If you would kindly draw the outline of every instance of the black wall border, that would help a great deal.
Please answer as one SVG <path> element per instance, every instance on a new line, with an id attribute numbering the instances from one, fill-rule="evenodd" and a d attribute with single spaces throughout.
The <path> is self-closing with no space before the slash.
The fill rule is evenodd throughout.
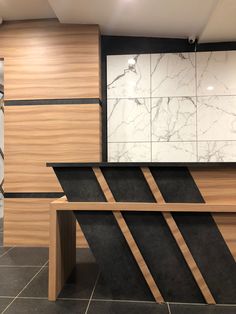
<path id="1" fill-rule="evenodd" d="M 101 105 L 102 103 L 100 99 L 98 98 L 70 98 L 66 99 L 40 99 L 28 100 L 30 99 L 24 100 L 5 100 L 4 104 L 6 105 L 4 106 L 17 106 L 44 105 L 68 105 L 72 104 L 76 105 L 85 104 L 97 104 Z"/>
<path id="2" fill-rule="evenodd" d="M 168 38 L 138 37 L 130 36 L 105 36 L 101 36 L 101 75 L 102 87 L 101 85 L 102 93 L 102 161 L 107 163 L 108 157 L 107 132 L 107 92 L 106 88 L 107 84 L 106 74 L 107 70 L 107 64 L 106 59 L 108 55 L 136 54 L 155 53 L 201 52 L 208 51 L 223 51 L 236 50 L 236 42 L 203 43 L 199 45 L 196 41 L 194 44 L 189 44 L 188 39 Z"/>
<path id="3" fill-rule="evenodd" d="M 63 192 L 15 192 L 5 192 L 4 194 L 4 198 L 8 199 L 13 198 L 54 198 L 56 199 L 61 197 L 65 195 L 65 193 Z"/>

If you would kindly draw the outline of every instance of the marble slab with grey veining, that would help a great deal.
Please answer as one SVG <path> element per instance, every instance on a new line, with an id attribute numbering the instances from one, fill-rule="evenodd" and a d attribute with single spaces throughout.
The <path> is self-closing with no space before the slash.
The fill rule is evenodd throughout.
<path id="1" fill-rule="evenodd" d="M 151 54 L 151 97 L 162 97 L 185 96 L 196 96 L 195 71 L 195 53 L 164 53 L 160 54 Z"/>
<path id="2" fill-rule="evenodd" d="M 212 95 L 236 95 L 236 76 L 235 72 L 236 66 L 236 51 L 216 51 L 212 52 L 200 52 L 196 53 L 197 67 L 197 96 Z"/>
<path id="3" fill-rule="evenodd" d="M 136 98 L 134 99 L 108 99 L 108 110 L 107 114 L 108 128 L 108 142 L 129 142 L 150 141 L 150 98 Z"/>
<path id="4" fill-rule="evenodd" d="M 198 142 L 198 161 L 201 162 L 235 162 L 236 160 L 236 141 L 206 141 L 204 142 Z"/>
<path id="5" fill-rule="evenodd" d="M 190 97 L 184 97 L 174 98 L 169 97 L 165 98 L 152 98 L 152 141 L 196 141 L 196 98 Z"/>
<path id="6" fill-rule="evenodd" d="M 198 118 L 197 122 L 198 126 L 197 130 L 198 136 L 198 140 L 232 140 L 236 140 L 236 96 L 207 96 L 205 97 L 198 97 L 197 112 L 198 110 Z"/>
<path id="7" fill-rule="evenodd" d="M 107 59 L 107 98 L 129 98 L 150 97 L 150 54 L 142 54 L 140 55 L 130 55 L 108 56 Z"/>
<path id="8" fill-rule="evenodd" d="M 147 162 L 151 161 L 151 142 L 141 143 L 135 142 L 137 143 L 108 143 L 108 161 L 111 162 L 139 162 L 137 161 L 143 162 Z"/>
<path id="9" fill-rule="evenodd" d="M 152 162 L 196 162 L 197 160 L 196 142 L 152 142 Z"/>

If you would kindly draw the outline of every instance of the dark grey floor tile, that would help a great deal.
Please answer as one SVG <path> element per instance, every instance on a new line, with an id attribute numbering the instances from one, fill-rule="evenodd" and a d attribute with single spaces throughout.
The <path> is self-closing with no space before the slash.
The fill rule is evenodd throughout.
<path id="1" fill-rule="evenodd" d="M 24 248 L 16 247 L 18 248 L 14 248 L 2 257 L 0 257 L 0 265 L 4 265 L 23 266 L 32 266 L 30 265 L 37 266 L 41 266 L 45 264 L 45 263 L 48 259 L 48 249 L 46 248 Z"/>
<path id="2" fill-rule="evenodd" d="M 89 307 L 88 314 L 142 314 L 146 313 L 151 314 L 168 314 L 168 309 L 166 305 L 161 305 L 153 303 L 133 302 L 127 302 L 105 301 L 92 301 Z"/>
<path id="3" fill-rule="evenodd" d="M 89 248 L 81 248 L 76 250 L 76 260 L 78 264 L 81 263 L 96 263 L 95 257 L 94 256 Z"/>
<path id="4" fill-rule="evenodd" d="M 2 312 L 10 303 L 13 299 L 14 298 L 0 298 L 0 313 L 2 313 Z"/>
<path id="5" fill-rule="evenodd" d="M 8 314 L 34 314 L 38 313 L 49 314 L 84 314 L 87 306 L 88 301 L 61 300 L 54 302 L 50 302 L 46 300 L 38 299 L 16 299 L 12 304 L 6 311 L 5 313 Z"/>
<path id="6" fill-rule="evenodd" d="M 10 249 L 9 247 L 0 247 L 0 257 Z"/>
<path id="7" fill-rule="evenodd" d="M 31 279 L 38 271 L 40 269 L 33 267 L 0 267 L 0 296 L 16 296 L 26 285 Z"/>
<path id="8" fill-rule="evenodd" d="M 174 304 L 170 304 L 170 306 L 171 314 L 236 314 L 236 306 L 228 306 L 208 305 L 186 305 Z"/>
<path id="9" fill-rule="evenodd" d="M 40 272 L 28 286 L 24 290 L 20 295 L 19 297 L 36 297 L 43 298 L 48 296 L 48 267 L 44 267 Z"/>
<path id="10" fill-rule="evenodd" d="M 0 231 L 3 231 L 3 220 L 4 219 L 0 218 Z"/>
<path id="11" fill-rule="evenodd" d="M 65 285 L 59 296 L 61 298 L 90 298 L 93 289 L 99 272 L 98 266 L 96 264 L 92 263 L 81 263 L 76 265 L 76 267 Z"/>
<path id="12" fill-rule="evenodd" d="M 72 274 L 67 283 L 64 287 L 59 297 L 68 298 L 90 298 L 91 293 L 93 289 L 97 276 L 98 272 L 98 268 L 94 261 L 94 257 L 89 249 L 77 249 L 77 263 L 76 270 Z M 48 293 L 48 268 L 46 267 L 41 271 L 29 285 L 22 293 L 19 297 L 47 297 Z"/>

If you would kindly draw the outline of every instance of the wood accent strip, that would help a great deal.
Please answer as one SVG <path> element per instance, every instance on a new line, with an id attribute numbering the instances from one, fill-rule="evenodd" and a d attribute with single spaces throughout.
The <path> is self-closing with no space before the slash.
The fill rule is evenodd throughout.
<path id="1" fill-rule="evenodd" d="M 159 303 L 163 303 L 164 300 L 159 289 L 156 284 L 148 267 L 130 231 L 128 226 L 125 221 L 120 211 L 112 212 L 119 226 L 134 257 L 143 275 L 145 280 L 151 291 L 155 300 Z M 103 191 L 106 198 L 108 202 L 115 202 L 114 197 L 102 173 L 100 168 L 93 168 L 93 170 L 100 186 Z"/>
<path id="2" fill-rule="evenodd" d="M 48 299 L 51 301 L 55 301 L 57 297 L 76 264 L 76 219 L 73 212 L 58 211 L 54 209 L 51 209 L 50 214 L 50 236 L 49 259 L 49 280 Z"/>
<path id="3" fill-rule="evenodd" d="M 162 212 L 163 216 L 172 234 L 175 239 L 178 246 L 188 266 L 191 271 L 194 278 L 206 301 L 209 304 L 214 304 L 216 303 L 208 287 L 206 282 L 202 275 L 200 270 L 197 265 L 178 227 L 171 213 L 169 212 Z M 151 191 L 152 191 L 153 195 L 157 202 L 162 203 L 166 203 L 160 191 L 156 182 L 153 177 L 149 168 L 141 168 L 144 176 Z"/>
<path id="4" fill-rule="evenodd" d="M 63 210 L 71 210 L 94 211 L 145 211 L 149 211 L 176 212 L 214 212 L 218 213 L 225 212 L 225 213 L 236 212 L 236 204 L 232 205 L 228 205 L 197 203 L 167 203 L 163 204 L 155 203 L 147 203 L 125 202 L 74 202 L 60 201 L 60 204 L 57 200 L 51 204 L 57 208 L 58 204 L 63 205 Z"/>

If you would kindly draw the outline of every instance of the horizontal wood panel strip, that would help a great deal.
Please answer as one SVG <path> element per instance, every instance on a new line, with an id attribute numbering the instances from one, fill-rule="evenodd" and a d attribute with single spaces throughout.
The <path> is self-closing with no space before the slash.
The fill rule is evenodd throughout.
<path id="1" fill-rule="evenodd" d="M 101 106 L 101 100 L 98 98 L 71 98 L 67 99 L 44 99 L 20 100 L 9 100 L 4 102 L 5 106 L 16 106 L 43 105 L 66 105 L 73 104 L 77 105 L 84 104 L 100 104 Z"/>
<path id="2" fill-rule="evenodd" d="M 50 203 L 56 199 L 50 198 L 45 199 L 41 198 L 35 198 L 23 199 L 21 198 L 15 199 L 4 199 L 4 246 L 37 246 L 48 247 L 49 243 L 49 215 Z M 76 237 L 77 247 L 88 247 L 88 244 L 78 223 L 77 224 L 77 230 Z"/>
<path id="3" fill-rule="evenodd" d="M 236 212 L 236 204 L 229 205 L 198 203 L 167 203 L 163 204 L 153 203 L 117 202 L 69 202 L 65 201 L 56 201 L 52 203 L 52 207 L 56 209 L 60 206 L 59 210 L 71 210 L 94 211 L 152 211 L 175 212 Z"/>
<path id="4" fill-rule="evenodd" d="M 99 27 L 96 25 L 82 25 L 62 24 L 55 20 L 33 21 L 6 22 L 1 26 L 0 33 L 0 56 L 4 58 L 4 69 L 5 75 L 4 79 L 5 99 L 10 100 L 18 99 L 71 98 L 100 98 L 100 40 Z"/>
<path id="5" fill-rule="evenodd" d="M 101 159 L 101 107 L 96 104 L 82 104 L 78 106 L 73 104 L 69 105 L 54 105 L 53 107 L 49 105 L 42 106 L 38 105 L 32 106 L 6 106 L 5 111 L 5 192 L 63 192 L 52 169 L 46 167 L 46 163 L 50 161 L 65 161 L 69 162 L 78 161 L 84 162 L 89 160 L 98 161 Z"/>

